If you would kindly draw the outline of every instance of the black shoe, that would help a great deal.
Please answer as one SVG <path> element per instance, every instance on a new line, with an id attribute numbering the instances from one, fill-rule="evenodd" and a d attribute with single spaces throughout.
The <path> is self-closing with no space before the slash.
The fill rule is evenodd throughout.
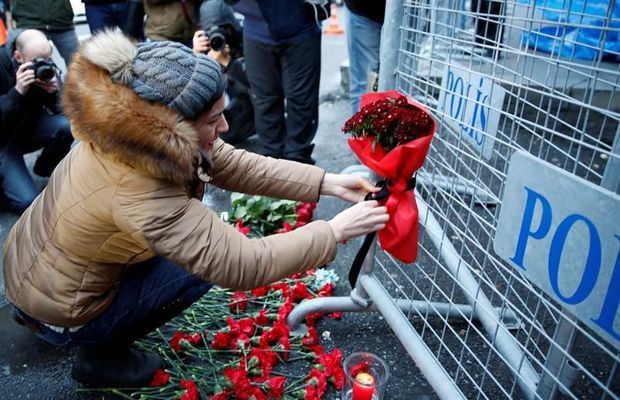
<path id="1" fill-rule="evenodd" d="M 163 362 L 158 354 L 151 352 L 142 352 L 130 347 L 124 346 L 114 348 L 106 346 L 105 348 L 83 347 L 79 349 L 74 361 L 71 373 L 73 378 L 80 383 L 93 387 L 140 387 L 147 386 L 151 381 L 156 370 L 163 367 Z"/>

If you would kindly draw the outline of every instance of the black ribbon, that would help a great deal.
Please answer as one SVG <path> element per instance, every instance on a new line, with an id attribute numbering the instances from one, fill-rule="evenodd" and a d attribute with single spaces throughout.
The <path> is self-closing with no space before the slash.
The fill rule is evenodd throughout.
<path id="1" fill-rule="evenodd" d="M 376 235 L 376 232 L 372 232 L 367 234 L 363 242 L 363 243 L 355 257 L 349 272 L 348 278 L 352 289 L 355 287 L 363 262 L 367 255 L 371 245 Z M 377 193 L 370 192 L 365 196 L 364 200 L 376 200 L 380 202 L 387 199 L 390 195 L 389 187 L 393 186 L 393 183 L 389 180 L 380 180 L 375 185 L 381 189 Z M 405 189 L 407 191 L 414 190 L 416 182 L 416 177 L 414 176 L 407 181 L 407 185 Z"/>

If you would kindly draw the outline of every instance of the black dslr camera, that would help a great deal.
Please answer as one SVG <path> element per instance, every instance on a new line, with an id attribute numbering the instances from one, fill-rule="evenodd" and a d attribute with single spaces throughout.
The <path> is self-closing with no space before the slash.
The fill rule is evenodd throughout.
<path id="1" fill-rule="evenodd" d="M 57 67 L 51 59 L 43 57 L 37 57 L 32 60 L 32 68 L 35 73 L 35 78 L 40 80 L 44 82 L 48 82 L 52 80 L 56 75 L 56 71 Z"/>
<path id="2" fill-rule="evenodd" d="M 221 51 L 227 43 L 233 49 L 237 47 L 239 42 L 235 36 L 234 32 L 231 32 L 232 29 L 226 25 L 215 25 L 210 27 L 204 32 L 209 39 L 209 44 L 212 49 L 216 51 Z"/>

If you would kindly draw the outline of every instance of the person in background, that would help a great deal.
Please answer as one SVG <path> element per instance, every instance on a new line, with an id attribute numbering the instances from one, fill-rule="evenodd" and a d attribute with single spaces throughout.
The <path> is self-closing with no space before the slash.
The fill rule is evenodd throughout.
<path id="1" fill-rule="evenodd" d="M 191 48 L 194 32 L 199 29 L 198 24 L 199 7 L 202 2 L 201 0 L 143 0 L 146 22 L 144 30 L 146 38 L 150 40 L 167 40 L 179 42 Z"/>
<path id="2" fill-rule="evenodd" d="M 247 238 L 201 202 L 206 182 L 230 191 L 315 202 L 324 194 L 352 202 L 361 201 L 369 191 L 378 191 L 367 180 L 351 175 L 331 174 L 318 167 L 264 157 L 226 145 L 218 136 L 229 128 L 224 115 L 226 78 L 217 62 L 178 43 L 160 40 L 136 45 L 118 31 L 104 31 L 83 44 L 70 67 L 64 90 L 63 105 L 79 142 L 61 163 L 41 195 L 14 225 L 4 245 L 4 272 L 7 300 L 13 305 L 14 319 L 51 344 L 80 346 L 72 368 L 72 376 L 80 382 L 102 387 L 138 387 L 148 384 L 163 361 L 156 353 L 140 351 L 131 344 L 177 315 L 208 292 L 213 284 L 243 290 L 261 286 L 332 261 L 336 255 L 338 242 L 381 229 L 389 219 L 386 208 L 373 201 L 362 201 L 343 211 L 329 221 L 317 220 L 290 232 L 254 239 Z"/>
<path id="3" fill-rule="evenodd" d="M 90 28 L 91 34 L 95 34 L 100 31 L 106 28 L 111 28 L 118 27 L 122 29 L 126 22 L 128 5 L 126 0 L 82 0 L 85 5 L 85 10 L 87 22 Z"/>
<path id="4" fill-rule="evenodd" d="M 52 51 L 51 43 L 42 32 L 35 30 L 16 31 L 16 40 L 0 50 L 0 133 L 0 185 L 5 202 L 12 211 L 22 213 L 34 200 L 40 191 L 27 170 L 23 154 L 44 148 L 34 165 L 33 172 L 40 176 L 48 177 L 62 158 L 67 154 L 73 141 L 69 121 L 61 112 L 59 103 L 59 81 L 55 67 L 51 61 Z"/>
<path id="5" fill-rule="evenodd" d="M 311 154 L 314 146 L 313 142 L 318 126 L 319 87 L 321 63 L 321 32 L 315 19 L 308 14 L 304 1 L 278 0 L 228 0 L 233 6 L 234 10 L 244 15 L 244 42 L 243 46 L 247 71 L 253 94 L 256 130 L 261 140 L 263 155 L 314 164 Z"/>
<path id="6" fill-rule="evenodd" d="M 381 31 L 385 12 L 386 0 L 344 0 L 347 9 L 346 18 L 347 44 L 349 56 L 349 91 L 352 113 L 356 113 L 359 109 L 360 98 L 368 89 L 368 77 L 373 72 L 377 72 L 379 68 L 379 58 Z"/>
<path id="7" fill-rule="evenodd" d="M 11 5 L 12 17 L 15 23 L 15 27 L 21 29 L 36 29 L 44 32 L 47 37 L 51 39 L 64 61 L 68 66 L 79 44 L 73 21 L 74 14 L 69 0 L 11 0 Z"/>

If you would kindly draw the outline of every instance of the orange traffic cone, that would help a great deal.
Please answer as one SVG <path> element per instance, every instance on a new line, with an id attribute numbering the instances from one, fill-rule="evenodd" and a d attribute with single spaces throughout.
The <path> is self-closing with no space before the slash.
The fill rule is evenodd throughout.
<path id="1" fill-rule="evenodd" d="M 328 24 L 323 31 L 324 34 L 329 35 L 340 35 L 344 33 L 344 29 L 339 23 L 337 12 L 337 7 L 335 3 L 331 3 L 331 14 L 328 20 Z"/>
<path id="2" fill-rule="evenodd" d="M 7 38 L 7 32 L 6 27 L 1 18 L 0 20 L 0 45 L 3 46 L 6 44 Z"/>

